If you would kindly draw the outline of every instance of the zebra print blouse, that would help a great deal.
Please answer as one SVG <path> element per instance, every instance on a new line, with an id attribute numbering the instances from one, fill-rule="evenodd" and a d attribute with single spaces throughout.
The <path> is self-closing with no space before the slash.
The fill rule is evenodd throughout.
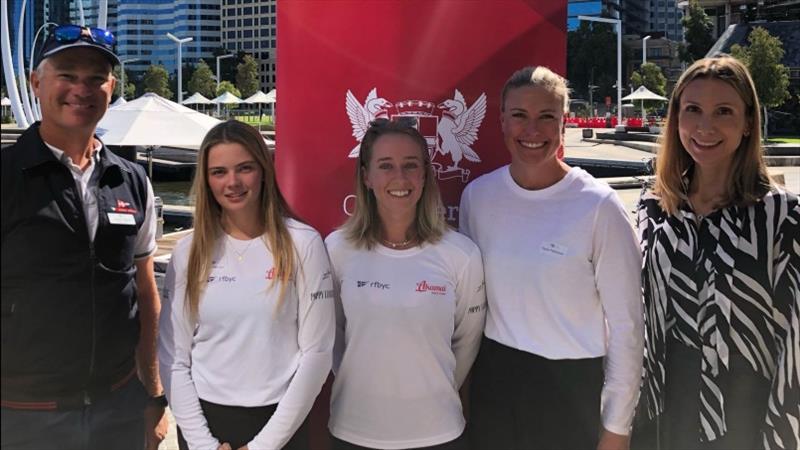
<path id="1" fill-rule="evenodd" d="M 771 392 L 766 416 L 762 428 L 762 437 L 765 448 L 798 448 L 800 431 L 800 207 L 797 196 L 776 188 L 754 205 L 726 207 L 705 217 L 696 216 L 688 207 L 682 208 L 673 216 L 669 216 L 658 206 L 658 198 L 648 191 L 643 194 L 638 204 L 638 227 L 643 255 L 642 281 L 644 290 L 646 335 L 643 391 L 641 399 L 651 419 L 663 412 L 667 337 L 671 336 L 690 347 L 701 350 L 700 435 L 703 440 L 712 441 L 727 433 L 723 404 L 726 393 L 719 387 L 718 376 L 728 370 L 729 352 L 739 352 L 751 365 L 753 370 L 771 382 Z"/>

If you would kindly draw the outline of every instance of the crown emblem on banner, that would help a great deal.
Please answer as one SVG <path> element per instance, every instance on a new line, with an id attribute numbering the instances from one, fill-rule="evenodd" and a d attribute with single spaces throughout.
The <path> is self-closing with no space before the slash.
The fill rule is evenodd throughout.
<path id="1" fill-rule="evenodd" d="M 358 158 L 360 145 L 371 121 L 380 118 L 393 119 L 399 117 L 409 117 L 415 119 L 417 129 L 426 140 L 433 170 L 439 180 L 460 179 L 462 183 L 467 183 L 470 175 L 469 169 L 458 167 L 463 159 L 472 162 L 481 162 L 480 157 L 471 147 L 478 138 L 478 131 L 486 112 L 486 96 L 483 92 L 469 108 L 463 95 L 456 89 L 454 97 L 438 104 L 424 100 L 413 99 L 393 102 L 378 96 L 377 89 L 373 87 L 362 105 L 349 89 L 346 94 L 345 106 L 357 144 L 349 153 L 349 158 Z M 436 161 L 449 156 L 451 164 Z"/>

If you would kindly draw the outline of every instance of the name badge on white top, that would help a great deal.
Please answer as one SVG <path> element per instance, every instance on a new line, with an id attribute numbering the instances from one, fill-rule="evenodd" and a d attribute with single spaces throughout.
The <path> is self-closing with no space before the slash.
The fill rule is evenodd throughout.
<path id="1" fill-rule="evenodd" d="M 116 225 L 136 225 L 135 217 L 133 214 L 119 213 L 111 212 L 107 213 L 108 217 L 110 223 Z"/>
<path id="2" fill-rule="evenodd" d="M 544 253 L 561 256 L 565 256 L 568 252 L 568 248 L 562 245 L 558 244 L 554 242 L 547 242 L 542 245 L 540 251 Z"/>

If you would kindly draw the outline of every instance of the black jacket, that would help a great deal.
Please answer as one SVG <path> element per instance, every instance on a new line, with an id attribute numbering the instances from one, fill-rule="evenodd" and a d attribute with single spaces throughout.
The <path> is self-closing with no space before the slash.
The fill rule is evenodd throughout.
<path id="1" fill-rule="evenodd" d="M 98 226 L 94 242 L 89 239 L 80 195 L 69 169 L 57 160 L 41 139 L 37 123 L 24 132 L 13 146 L 2 150 L 2 287 L 2 401 L 42 402 L 55 401 L 60 407 L 69 406 L 76 398 L 89 403 L 94 395 L 108 391 L 134 369 L 139 326 L 135 303 L 136 297 L 134 251 L 136 235 L 144 221 L 147 196 L 147 180 L 142 168 L 118 157 L 104 148 L 95 169 L 97 173 Z M 123 214 L 130 224 L 111 224 L 108 213 Z"/>

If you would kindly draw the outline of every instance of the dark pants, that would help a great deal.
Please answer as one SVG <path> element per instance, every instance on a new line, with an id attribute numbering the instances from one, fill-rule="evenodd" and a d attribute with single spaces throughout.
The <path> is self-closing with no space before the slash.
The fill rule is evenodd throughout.
<path id="1" fill-rule="evenodd" d="M 727 433 L 719 439 L 709 442 L 700 442 L 700 385 L 701 355 L 698 350 L 692 349 L 673 339 L 669 339 L 667 353 L 664 413 L 658 418 L 658 425 L 653 421 L 636 427 L 633 434 L 632 449 L 657 449 L 659 440 L 661 450 L 751 450 L 761 448 L 760 428 L 764 421 L 769 397 L 770 382 L 756 373 L 741 354 L 731 353 L 729 359 L 730 371 L 719 378 L 719 385 L 725 396 L 724 406 L 727 426 Z"/>
<path id="2" fill-rule="evenodd" d="M 144 409 L 148 396 L 139 380 L 134 376 L 126 385 L 103 397 L 94 400 L 92 404 L 79 409 L 67 410 L 26 410 L 2 408 L 2 433 L 0 439 L 2 450 L 103 450 L 107 449 L 122 450 L 142 450 L 144 446 Z"/>
<path id="3" fill-rule="evenodd" d="M 245 407 L 220 405 L 200 399 L 201 407 L 211 433 L 220 443 L 229 443 L 231 448 L 235 450 L 247 444 L 261 431 L 275 412 L 277 405 L 271 405 L 260 407 Z M 307 418 L 292 438 L 283 448 L 289 450 L 305 450 L 309 448 L 308 441 Z M 190 450 L 179 428 L 178 430 L 178 441 L 180 450 Z"/>
<path id="4" fill-rule="evenodd" d="M 475 449 L 497 450 L 568 449 L 572 450 L 595 449 L 598 441 L 600 426 L 600 397 L 604 378 L 602 358 L 571 360 L 550 360 L 533 354 L 508 347 L 484 337 L 472 374 L 470 397 L 471 406 L 470 421 L 470 444 Z"/>
<path id="5" fill-rule="evenodd" d="M 464 433 L 454 440 L 445 443 L 427 447 L 416 448 L 418 449 L 431 450 L 469 450 L 470 448 L 467 438 L 466 430 Z M 359 446 L 339 439 L 331 435 L 331 450 L 374 450 L 368 447 Z"/>

